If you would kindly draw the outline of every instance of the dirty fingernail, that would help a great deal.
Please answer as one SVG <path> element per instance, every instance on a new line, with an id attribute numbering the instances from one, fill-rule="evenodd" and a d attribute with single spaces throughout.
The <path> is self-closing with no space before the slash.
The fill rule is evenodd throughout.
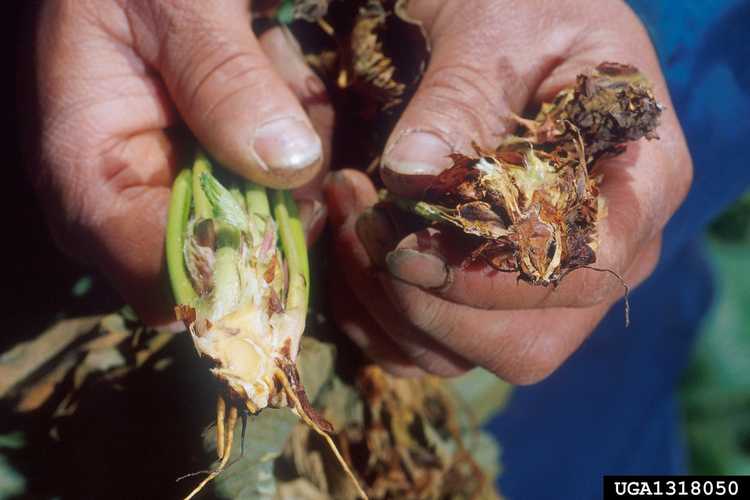
<path id="1" fill-rule="evenodd" d="M 364 211 L 357 220 L 355 228 L 359 239 L 367 252 L 373 265 L 380 269 L 384 269 L 386 265 L 386 256 L 389 251 L 395 247 L 396 241 L 394 228 L 388 219 L 378 209 L 375 208 Z"/>
<path id="2" fill-rule="evenodd" d="M 405 175 L 437 175 L 451 165 L 450 155 L 452 150 L 449 144 L 435 134 L 430 132 L 415 131 L 401 136 L 386 154 L 383 163 L 385 168 L 395 173 Z"/>
<path id="3" fill-rule="evenodd" d="M 306 122 L 292 118 L 282 118 L 262 124 L 256 132 L 253 144 L 253 150 L 262 167 L 268 170 L 274 170 L 289 171 L 306 169 L 321 161 L 322 155 L 322 146 L 320 138 Z"/>
<path id="4" fill-rule="evenodd" d="M 427 289 L 437 289 L 445 287 L 450 281 L 450 270 L 444 261 L 436 255 L 406 248 L 402 248 L 389 253 L 386 257 L 386 262 L 389 272 L 396 278 L 416 286 Z"/>

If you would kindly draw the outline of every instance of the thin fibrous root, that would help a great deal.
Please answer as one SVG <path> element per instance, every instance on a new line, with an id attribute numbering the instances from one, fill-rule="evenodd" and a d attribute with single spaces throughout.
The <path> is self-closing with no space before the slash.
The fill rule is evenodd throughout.
<path id="1" fill-rule="evenodd" d="M 608 273 L 616 278 L 620 283 L 624 289 L 624 303 L 625 325 L 627 329 L 630 325 L 630 303 L 629 301 L 630 287 L 624 279 L 624 278 L 614 271 L 609 269 L 605 269 L 597 268 L 589 266 L 583 266 L 587 269 L 599 272 L 603 272 Z"/>
<path id="2" fill-rule="evenodd" d="M 602 273 L 608 273 L 618 280 L 624 289 L 624 304 L 625 326 L 627 329 L 630 325 L 630 304 L 629 299 L 630 291 L 630 287 L 624 279 L 623 277 L 613 270 L 593 267 L 591 266 L 585 265 L 574 268 L 572 268 L 565 272 L 561 278 L 567 276 L 569 273 L 578 269 L 586 269 Z"/>
<path id="3" fill-rule="evenodd" d="M 296 412 L 305 422 L 310 427 L 324 439 L 348 476 L 353 481 L 358 493 L 364 500 L 368 500 L 368 496 L 360 485 L 359 481 L 347 462 L 340 453 L 336 445 L 330 435 L 321 429 L 306 413 L 297 395 L 293 389 L 285 373 L 280 369 L 276 369 L 276 378 L 283 386 L 288 398 L 293 404 L 293 408 Z"/>
<path id="4" fill-rule="evenodd" d="M 208 483 L 219 475 L 226 466 L 230 458 L 233 441 L 234 433 L 238 417 L 238 411 L 236 407 L 232 406 L 229 411 L 224 429 L 225 439 L 222 447 L 224 454 L 218 467 L 212 471 L 208 475 L 184 500 L 190 500 L 202 490 Z M 218 423 L 217 425 L 217 438 L 218 437 Z M 220 445 L 217 441 L 217 450 Z"/>
<path id="5" fill-rule="evenodd" d="M 224 455 L 225 424 L 226 412 L 226 406 L 224 398 L 220 395 L 217 398 L 216 425 L 216 449 L 218 458 L 222 459 Z"/>

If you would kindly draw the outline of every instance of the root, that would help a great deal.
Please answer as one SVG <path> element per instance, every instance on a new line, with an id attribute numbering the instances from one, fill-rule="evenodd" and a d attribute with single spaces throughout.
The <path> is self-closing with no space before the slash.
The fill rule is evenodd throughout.
<path id="1" fill-rule="evenodd" d="M 630 325 L 630 306 L 629 299 L 630 287 L 620 275 L 614 271 L 609 269 L 605 269 L 597 268 L 589 266 L 584 266 L 584 268 L 599 272 L 605 272 L 610 274 L 616 278 L 624 288 L 624 303 L 625 325 L 627 329 Z"/>
<path id="2" fill-rule="evenodd" d="M 234 435 L 234 430 L 236 426 L 238 417 L 238 411 L 235 406 L 231 406 L 225 423 L 221 417 L 224 416 L 226 404 L 220 396 L 217 404 L 217 453 L 221 450 L 220 455 L 221 461 L 218 467 L 209 473 L 207 477 L 183 500 L 190 500 L 202 490 L 206 485 L 220 474 L 226 466 L 230 458 Z"/>
<path id="3" fill-rule="evenodd" d="M 627 329 L 630 325 L 630 305 L 629 301 L 630 287 L 624 279 L 624 278 L 614 271 L 609 269 L 598 268 L 586 265 L 572 268 L 566 272 L 561 276 L 561 280 L 569 273 L 577 269 L 586 269 L 598 272 L 608 273 L 618 280 L 624 289 L 624 304 L 625 326 Z"/>
<path id="4" fill-rule="evenodd" d="M 354 484 L 358 493 L 364 500 L 368 500 L 368 496 L 360 485 L 359 481 L 347 462 L 340 453 L 336 445 L 330 435 L 326 432 L 312 419 L 307 414 L 296 393 L 292 387 L 287 376 L 281 369 L 277 369 L 276 374 L 276 379 L 281 383 L 292 406 L 295 411 L 304 421 L 310 427 L 324 439 L 348 476 Z"/>
<path id="5" fill-rule="evenodd" d="M 217 398 L 216 425 L 216 449 L 218 458 L 222 459 L 224 455 L 225 423 L 226 404 L 224 399 L 220 394 Z"/>

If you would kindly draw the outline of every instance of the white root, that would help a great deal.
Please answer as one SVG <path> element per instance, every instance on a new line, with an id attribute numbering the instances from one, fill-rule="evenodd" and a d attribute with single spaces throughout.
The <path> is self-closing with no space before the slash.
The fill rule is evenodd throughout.
<path id="1" fill-rule="evenodd" d="M 217 450 L 221 447 L 224 453 L 220 463 L 218 467 L 212 471 L 208 475 L 184 500 L 190 500 L 202 490 L 206 485 L 220 474 L 226 466 L 229 460 L 233 443 L 234 433 L 238 418 L 238 411 L 236 407 L 232 406 L 229 411 L 226 421 L 226 426 L 222 425 L 222 431 L 225 436 L 221 436 L 218 424 L 217 425 Z M 224 442 L 220 445 L 219 443 L 222 437 Z M 225 407 L 222 403 L 221 408 Z"/>

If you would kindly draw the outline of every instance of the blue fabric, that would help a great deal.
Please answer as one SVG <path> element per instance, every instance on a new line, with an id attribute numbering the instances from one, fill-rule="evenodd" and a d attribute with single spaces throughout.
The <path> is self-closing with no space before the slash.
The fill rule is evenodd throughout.
<path id="1" fill-rule="evenodd" d="M 750 187 L 750 168 L 745 151 L 750 145 L 750 38 L 747 33 L 750 22 L 750 2 L 733 0 L 634 0 L 629 3 L 648 27 L 661 60 L 675 107 L 686 134 L 695 167 L 694 185 L 687 199 L 665 230 L 662 258 L 654 275 L 635 291 L 631 299 L 633 313 L 631 329 L 624 329 L 622 305 L 615 307 L 577 353 L 549 378 L 534 386 L 515 389 L 506 411 L 488 425 L 502 442 L 504 471 L 500 481 L 501 491 L 512 500 L 600 499 L 602 474 L 659 474 L 684 473 L 686 467 L 675 388 L 686 365 L 701 318 L 710 304 L 712 295 L 711 275 L 697 242 L 707 223 Z"/>

